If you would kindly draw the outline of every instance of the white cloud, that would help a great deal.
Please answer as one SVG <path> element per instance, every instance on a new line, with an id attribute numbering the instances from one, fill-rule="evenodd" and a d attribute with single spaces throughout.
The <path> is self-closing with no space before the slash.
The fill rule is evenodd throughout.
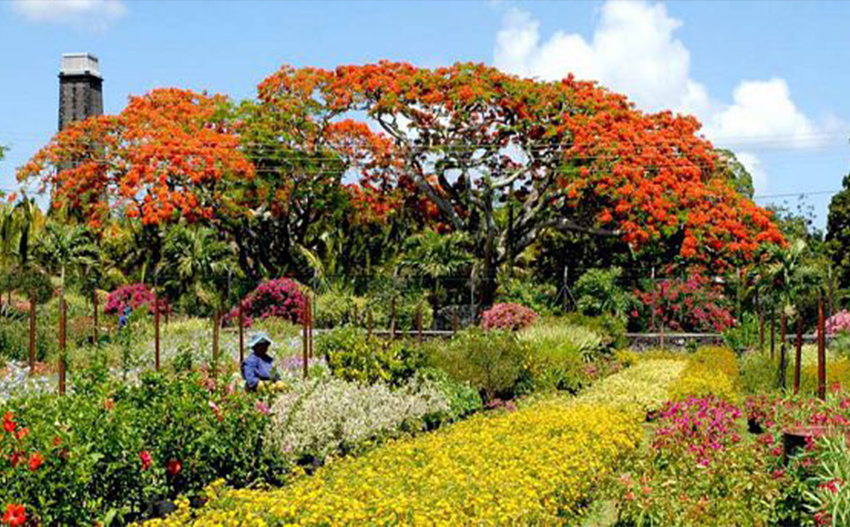
<path id="1" fill-rule="evenodd" d="M 830 133 L 842 124 L 838 121 L 817 123 L 805 115 L 793 101 L 788 84 L 781 78 L 742 81 L 732 93 L 732 103 L 724 104 L 711 96 L 705 86 L 691 77 L 690 51 L 676 35 L 683 22 L 670 16 L 663 4 L 640 0 L 609 0 L 602 5 L 598 22 L 590 38 L 560 30 L 545 39 L 541 36 L 539 22 L 528 13 L 515 7 L 507 11 L 495 44 L 494 63 L 498 68 L 521 75 L 548 80 L 557 80 L 572 73 L 578 78 L 598 81 L 605 86 L 629 96 L 639 108 L 649 111 L 666 109 L 693 114 L 705 124 L 705 134 L 720 146 L 747 149 L 737 156 L 753 176 L 757 191 L 767 187 L 767 174 L 753 151 L 766 148 L 808 148 L 822 145 Z"/>
<path id="2" fill-rule="evenodd" d="M 733 95 L 733 103 L 715 113 L 706 127 L 706 134 L 720 142 L 744 145 L 749 144 L 771 147 L 798 148 L 817 146 L 822 143 L 824 131 L 807 117 L 795 104 L 786 81 L 779 77 L 764 81 L 742 81 L 735 89 Z"/>
<path id="3" fill-rule="evenodd" d="M 80 26 L 96 28 L 103 28 L 126 13 L 127 9 L 123 0 L 12 0 L 12 6 L 15 11 L 34 22 L 43 22 L 66 23 Z"/>
<path id="4" fill-rule="evenodd" d="M 494 60 L 495 65 L 501 69 L 522 75 L 549 80 L 561 79 L 571 72 L 579 78 L 598 80 L 614 90 L 626 93 L 641 107 L 648 110 L 672 109 L 700 114 L 705 112 L 709 103 L 707 91 L 702 85 L 689 78 L 690 66 L 690 53 L 681 41 L 675 38 L 674 32 L 682 23 L 668 16 L 665 5 L 630 1 L 610 1 L 602 5 L 600 21 L 589 41 L 580 35 L 558 31 L 545 41 L 541 41 L 539 23 L 527 13 L 517 8 L 509 10 L 497 38 Z"/>

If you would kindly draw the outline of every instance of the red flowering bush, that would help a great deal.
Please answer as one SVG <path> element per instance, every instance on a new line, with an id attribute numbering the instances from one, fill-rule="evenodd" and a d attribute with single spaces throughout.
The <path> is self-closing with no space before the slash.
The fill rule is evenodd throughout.
<path id="1" fill-rule="evenodd" d="M 491 308 L 482 314 L 481 327 L 486 330 L 491 330 L 495 329 L 504 330 L 519 330 L 527 327 L 534 323 L 538 316 L 534 310 L 518 304 L 512 303 L 501 303 L 495 305 Z"/>
<path id="2" fill-rule="evenodd" d="M 153 305 L 155 298 L 154 294 L 144 283 L 136 283 L 119 288 L 109 294 L 103 311 L 107 314 L 113 314 L 122 315 L 128 306 L 133 312 L 142 307 L 147 308 L 149 312 L 154 313 L 150 306 Z M 165 298 L 159 297 L 157 303 L 161 313 L 170 312 L 171 308 Z"/>
<path id="3" fill-rule="evenodd" d="M 247 328 L 251 325 L 254 318 L 265 319 L 271 317 L 283 318 L 294 323 L 301 323 L 305 305 L 305 298 L 300 287 L 295 281 L 285 278 L 281 278 L 263 282 L 242 301 L 244 323 Z M 238 307 L 231 310 L 226 317 L 226 322 L 238 318 Z"/>
<path id="4" fill-rule="evenodd" d="M 3 525 L 16 526 L 21 526 L 25 525 L 27 517 L 26 516 L 26 509 L 24 505 L 10 504 L 6 508 L 5 513 L 2 518 Z"/>
<path id="5" fill-rule="evenodd" d="M 654 314 L 657 325 L 663 324 L 666 328 L 676 331 L 713 331 L 722 332 L 735 324 L 735 320 L 727 306 L 725 298 L 719 288 L 712 286 L 708 279 L 698 274 L 692 274 L 686 281 L 676 278 L 663 280 L 646 292 L 637 291 L 636 295 L 649 311 L 648 316 Z M 633 317 L 639 316 L 639 312 L 633 311 Z"/>
<path id="6" fill-rule="evenodd" d="M 655 438 L 652 445 L 657 450 L 667 451 L 683 448 L 695 456 L 698 464 L 705 466 L 709 465 L 714 452 L 741 441 L 736 422 L 743 414 L 740 409 L 721 399 L 712 396 L 703 398 L 692 397 L 680 402 L 669 402 L 661 413 Z"/>

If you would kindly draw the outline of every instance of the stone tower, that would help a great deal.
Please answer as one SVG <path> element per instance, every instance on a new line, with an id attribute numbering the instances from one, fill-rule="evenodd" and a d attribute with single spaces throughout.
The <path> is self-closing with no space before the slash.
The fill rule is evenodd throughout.
<path id="1" fill-rule="evenodd" d="M 59 130 L 61 131 L 72 122 L 103 114 L 102 78 L 100 74 L 98 57 L 85 53 L 74 53 L 72 54 L 63 54 L 59 76 L 60 82 L 59 117 Z"/>

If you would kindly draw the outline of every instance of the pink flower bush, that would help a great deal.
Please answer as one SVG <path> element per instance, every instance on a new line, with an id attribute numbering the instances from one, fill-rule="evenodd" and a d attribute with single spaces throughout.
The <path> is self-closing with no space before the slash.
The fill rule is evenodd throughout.
<path id="1" fill-rule="evenodd" d="M 685 449 L 695 456 L 698 464 L 708 467 L 715 452 L 741 441 L 736 422 L 743 415 L 740 409 L 718 398 L 712 397 L 696 398 L 692 397 L 682 402 L 669 402 L 661 412 L 653 446 L 656 450 L 674 450 Z"/>
<path id="2" fill-rule="evenodd" d="M 825 325 L 827 338 L 836 336 L 841 332 L 850 332 L 850 313 L 846 310 L 842 310 L 827 319 Z"/>
<path id="3" fill-rule="evenodd" d="M 676 331 L 712 331 L 722 332 L 735 324 L 734 317 L 725 305 L 725 299 L 719 289 L 711 285 L 708 279 L 698 274 L 693 274 L 685 281 L 678 279 L 669 279 L 661 281 L 652 289 L 646 292 L 636 291 L 636 296 L 650 311 L 649 316 L 654 311 L 656 323 Z M 635 311 L 632 316 L 638 316 Z"/>
<path id="4" fill-rule="evenodd" d="M 301 322 L 305 305 L 305 298 L 299 286 L 295 281 L 285 278 L 282 278 L 263 282 L 242 301 L 244 321 L 245 327 L 250 327 L 254 318 L 264 319 L 272 317 L 282 318 L 297 324 Z M 232 309 L 227 316 L 227 321 L 237 320 L 238 314 L 238 307 Z"/>
<path id="5" fill-rule="evenodd" d="M 133 312 L 144 306 L 152 313 L 151 305 L 154 303 L 154 295 L 147 285 L 140 283 L 136 283 L 119 288 L 109 294 L 107 300 L 104 310 L 105 314 L 116 314 L 120 315 L 124 313 L 125 309 L 128 305 Z M 171 308 L 165 298 L 158 298 L 160 313 L 170 312 Z"/>
<path id="6" fill-rule="evenodd" d="M 491 330 L 495 329 L 506 330 L 517 330 L 525 328 L 531 325 L 538 317 L 537 313 L 531 309 L 521 305 L 513 303 L 501 303 L 495 305 L 490 309 L 483 313 L 482 318 L 481 325 L 484 330 Z"/>

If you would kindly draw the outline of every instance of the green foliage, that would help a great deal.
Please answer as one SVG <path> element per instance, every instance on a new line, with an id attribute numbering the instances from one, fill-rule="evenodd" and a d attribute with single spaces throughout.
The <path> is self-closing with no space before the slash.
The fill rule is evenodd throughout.
<path id="1" fill-rule="evenodd" d="M 496 299 L 496 303 L 513 303 L 522 305 L 530 308 L 540 315 L 545 316 L 561 310 L 554 302 L 557 296 L 557 288 L 550 284 L 540 283 L 534 280 L 515 278 L 505 278 L 500 281 Z"/>
<path id="2" fill-rule="evenodd" d="M 339 328 L 328 332 L 320 334 L 316 340 L 316 353 L 325 359 L 332 374 L 344 380 L 370 384 L 377 382 L 382 382 L 398 386 L 413 376 L 424 361 L 420 350 L 408 343 L 401 341 L 382 340 L 375 337 L 368 338 L 366 332 L 353 328 Z"/>
<path id="3" fill-rule="evenodd" d="M 740 374 L 742 391 L 746 394 L 753 395 L 770 393 L 776 389 L 778 380 L 777 373 L 777 362 L 770 359 L 769 352 L 754 350 L 749 352 L 744 353 L 740 361 L 741 375 Z"/>
<path id="4" fill-rule="evenodd" d="M 724 343 L 737 353 L 741 353 L 746 350 L 755 348 L 758 344 L 759 340 L 759 321 L 757 316 L 752 313 L 744 313 L 743 320 L 739 320 L 737 324 L 727 329 L 723 333 Z"/>
<path id="5" fill-rule="evenodd" d="M 606 348 L 613 350 L 618 350 L 627 347 L 628 343 L 626 336 L 626 328 L 625 321 L 616 317 L 609 315 L 605 315 L 594 317 L 585 315 L 578 313 L 570 313 L 562 317 L 563 323 L 574 326 L 581 326 L 593 331 L 602 338 L 603 344 Z"/>
<path id="6" fill-rule="evenodd" d="M 436 388 L 444 397 L 449 407 L 448 420 L 455 421 L 480 411 L 483 407 L 483 401 L 478 391 L 467 383 L 453 379 L 443 370 L 431 367 L 426 367 L 419 370 L 415 378 L 417 383 L 428 383 Z"/>
<path id="7" fill-rule="evenodd" d="M 846 249 L 850 244 L 850 173 L 843 178 L 841 191 L 833 196 L 829 206 L 826 240 L 827 250 L 835 269 L 840 287 L 845 288 L 850 287 L 850 254 Z"/>
<path id="8" fill-rule="evenodd" d="M 477 327 L 457 333 L 450 342 L 433 341 L 428 343 L 426 353 L 431 364 L 445 371 L 455 379 L 469 384 L 479 390 L 487 401 L 492 401 L 498 398 L 511 398 L 521 392 L 521 383 L 527 375 L 527 361 L 530 355 L 529 347 L 512 332 L 490 331 L 484 332 Z"/>
<path id="9" fill-rule="evenodd" d="M 544 324 L 537 325 L 520 332 L 520 339 L 527 344 L 530 351 L 529 361 L 530 377 L 535 390 L 562 390 L 575 393 L 590 384 L 597 365 L 602 360 L 609 357 L 602 336 L 587 327 L 565 324 L 556 319 Z"/>
<path id="10" fill-rule="evenodd" d="M 17 428 L 27 427 L 29 433 L 16 443 L 3 438 L 3 448 L 11 447 L 27 456 L 15 467 L 8 463 L 0 467 L 0 503 L 26 503 L 28 514 L 40 525 L 76 525 L 102 523 L 110 517 L 118 524 L 142 518 L 157 501 L 174 498 L 179 494 L 198 495 L 205 485 L 221 477 L 240 487 L 257 480 L 275 482 L 285 468 L 273 451 L 264 447 L 263 439 L 268 417 L 255 409 L 253 396 L 242 393 L 228 395 L 216 390 L 210 391 L 197 374 L 169 378 L 153 373 L 144 374 L 139 385 L 114 384 L 107 380 L 105 360 L 91 370 L 80 372 L 75 393 L 64 397 L 45 395 L 34 399 L 9 401 L 0 411 L 10 413 Z M 33 471 L 27 462 L 37 451 L 45 462 Z M 150 456 L 150 466 L 146 467 L 142 459 L 144 451 Z"/>
<path id="11" fill-rule="evenodd" d="M 618 284 L 622 274 L 622 269 L 618 267 L 613 267 L 606 269 L 591 269 L 584 273 L 577 281 L 573 290 L 579 311 L 584 314 L 592 316 L 609 315 L 625 321 L 637 304 L 633 295 L 623 290 Z"/>

